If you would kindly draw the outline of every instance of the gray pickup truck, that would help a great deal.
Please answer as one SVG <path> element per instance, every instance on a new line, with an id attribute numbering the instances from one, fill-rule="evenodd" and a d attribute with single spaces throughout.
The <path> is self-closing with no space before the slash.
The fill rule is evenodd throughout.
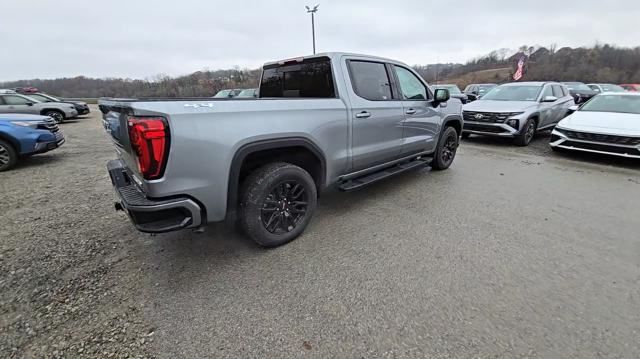
<path id="1" fill-rule="evenodd" d="M 165 232 L 187 228 L 202 230 L 205 224 L 224 221 L 236 225 L 260 245 L 268 247 L 281 245 L 299 236 L 310 221 L 316 207 L 319 193 L 330 186 L 349 191 L 409 170 L 430 165 L 435 170 L 447 169 L 454 159 L 463 125 L 460 100 L 450 101 L 447 89 L 432 91 L 416 72 L 401 62 L 376 57 L 342 53 L 326 53 L 264 64 L 257 98 L 253 100 L 184 99 L 101 99 L 99 103 L 105 128 L 114 141 L 119 159 L 108 162 L 108 171 L 119 198 L 115 209 L 125 210 L 138 230 L 153 233 Z"/>

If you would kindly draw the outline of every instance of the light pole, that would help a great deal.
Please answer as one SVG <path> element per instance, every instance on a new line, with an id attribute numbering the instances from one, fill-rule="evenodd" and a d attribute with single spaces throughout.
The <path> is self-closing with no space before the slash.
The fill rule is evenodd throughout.
<path id="1" fill-rule="evenodd" d="M 312 27 L 312 32 L 313 50 L 313 54 L 316 54 L 315 37 L 315 33 L 314 14 L 318 11 L 319 3 L 312 8 L 308 7 L 310 6 L 305 6 L 307 13 L 311 13 Z"/>

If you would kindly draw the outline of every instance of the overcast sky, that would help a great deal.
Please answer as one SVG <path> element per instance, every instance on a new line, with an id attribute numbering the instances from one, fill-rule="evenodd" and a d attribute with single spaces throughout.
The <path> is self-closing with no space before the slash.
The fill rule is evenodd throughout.
<path id="1" fill-rule="evenodd" d="M 0 28 L 0 81 L 22 79 L 78 76 L 147 78 L 157 74 L 180 75 L 204 69 L 230 68 L 234 66 L 256 68 L 267 61 L 312 53 L 310 20 L 303 5 L 314 5 L 316 0 L 179 0 L 175 1 L 147 0 L 19 0 L 3 1 Z M 320 4 L 316 19 L 317 51 L 347 51 L 391 57 L 411 64 L 424 64 L 440 62 L 462 62 L 500 48 L 516 49 L 522 45 L 592 46 L 597 42 L 628 46 L 640 46 L 640 0 L 618 0 L 613 4 L 600 0 L 539 0 L 535 1 L 489 0 L 423 1 L 353 0 L 317 0 Z"/>

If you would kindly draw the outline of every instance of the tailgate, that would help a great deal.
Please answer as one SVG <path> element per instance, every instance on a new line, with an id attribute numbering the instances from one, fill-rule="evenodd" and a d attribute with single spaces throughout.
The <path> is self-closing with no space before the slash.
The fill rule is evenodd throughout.
<path id="1" fill-rule="evenodd" d="M 127 121 L 127 117 L 133 114 L 132 102 L 107 99 L 100 99 L 99 104 L 100 111 L 102 112 L 102 118 L 103 126 L 115 145 L 118 155 L 124 162 L 129 169 L 140 175 L 138 169 L 137 162 L 134 156 L 129 139 Z"/>

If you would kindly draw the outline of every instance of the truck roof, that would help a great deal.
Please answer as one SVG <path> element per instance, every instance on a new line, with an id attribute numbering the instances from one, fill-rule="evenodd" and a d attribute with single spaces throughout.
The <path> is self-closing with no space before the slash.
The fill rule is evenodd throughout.
<path id="1" fill-rule="evenodd" d="M 292 61 L 297 60 L 301 61 L 307 59 L 322 57 L 327 57 L 333 60 L 339 59 L 344 56 L 348 56 L 366 58 L 383 62 L 402 64 L 406 66 L 403 62 L 387 58 L 377 56 L 362 54 L 343 52 L 325 52 L 323 53 L 318 53 L 314 55 L 309 55 L 285 59 L 274 61 L 267 62 L 262 66 L 268 66 L 273 65 L 282 64 L 287 61 Z"/>

